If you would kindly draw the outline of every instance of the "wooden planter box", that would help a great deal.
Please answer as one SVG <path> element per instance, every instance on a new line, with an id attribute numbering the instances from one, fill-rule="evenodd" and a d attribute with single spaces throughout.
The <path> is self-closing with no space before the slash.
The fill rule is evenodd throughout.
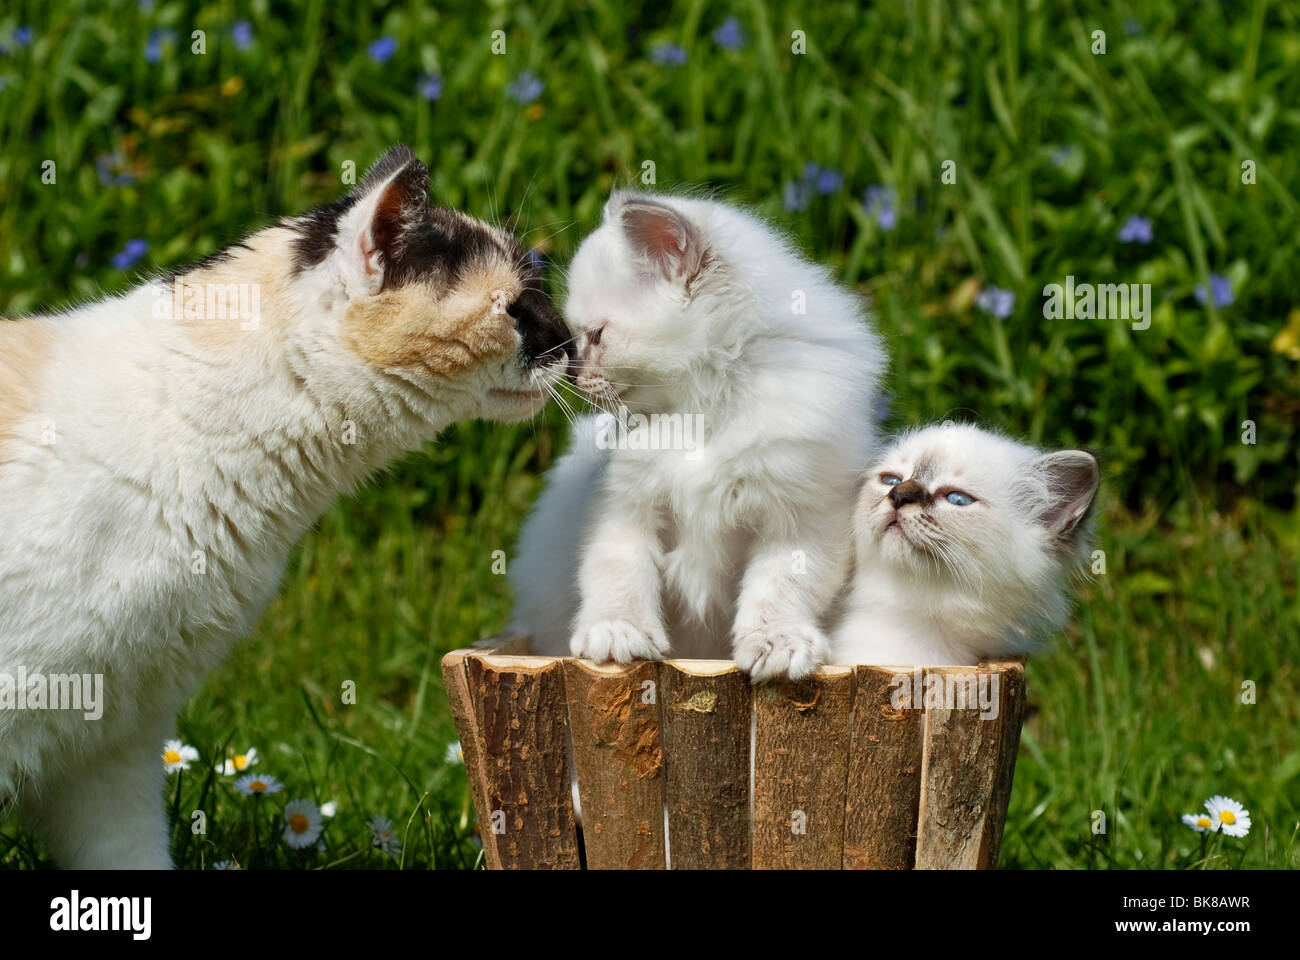
<path id="1" fill-rule="evenodd" d="M 731 661 L 672 660 L 619 666 L 568 658 L 525 656 L 527 638 L 500 637 L 479 648 L 453 651 L 441 660 L 445 683 L 461 742 L 488 865 L 492 869 L 829 869 L 992 868 L 997 862 L 1025 706 L 1024 663 L 1013 660 L 966 667 L 825 666 L 805 682 L 752 686 Z M 583 825 L 575 821 L 569 766 L 570 743 L 577 776 Z"/>

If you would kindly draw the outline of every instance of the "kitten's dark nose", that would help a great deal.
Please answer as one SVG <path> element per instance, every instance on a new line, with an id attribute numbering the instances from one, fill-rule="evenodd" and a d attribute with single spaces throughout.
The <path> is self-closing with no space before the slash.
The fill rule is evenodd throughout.
<path id="1" fill-rule="evenodd" d="M 919 482 L 910 479 L 891 487 L 888 495 L 895 510 L 899 510 L 908 503 L 922 503 L 925 498 L 925 489 Z"/>
<path id="2" fill-rule="evenodd" d="M 566 358 L 571 361 L 573 357 L 570 341 L 571 337 L 566 323 L 545 294 L 538 289 L 526 288 L 513 303 L 507 307 L 507 312 L 515 321 L 515 327 L 521 338 L 524 361 L 530 367 L 549 363 Z"/>

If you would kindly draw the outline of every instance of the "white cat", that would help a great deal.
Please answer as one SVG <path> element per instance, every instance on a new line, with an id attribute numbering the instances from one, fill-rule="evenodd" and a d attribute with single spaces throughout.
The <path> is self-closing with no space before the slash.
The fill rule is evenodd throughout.
<path id="1" fill-rule="evenodd" d="M 1098 488 L 1098 465 L 1090 454 L 1075 449 L 1046 453 L 970 425 L 931 426 L 903 435 L 876 460 L 861 491 L 852 522 L 856 541 L 856 567 L 847 613 L 834 635 L 834 659 L 844 663 L 895 665 L 973 665 L 984 659 L 1027 653 L 1042 635 L 1063 625 L 1070 610 L 1065 586 L 1088 552 L 1087 518 Z"/>
<path id="2" fill-rule="evenodd" d="M 417 448 L 456 419 L 526 419 L 544 404 L 544 382 L 565 370 L 567 330 L 538 286 L 527 257 L 511 237 L 460 213 L 430 206 L 426 168 L 402 146 L 389 152 L 348 197 L 259 232 L 173 279 L 151 281 L 121 296 L 54 315 L 0 321 L 0 801 L 12 795 L 57 862 L 65 867 L 166 867 L 169 863 L 161 752 L 175 714 L 197 682 L 253 624 L 276 588 L 293 541 L 337 498 L 400 453 Z M 103 717 L 88 720 L 82 710 L 22 710 L 13 683 L 23 675 L 104 675 Z"/>
<path id="3" fill-rule="evenodd" d="M 566 315 L 576 336 L 578 386 L 611 409 L 627 408 L 629 433 L 610 418 L 579 421 L 568 454 L 556 465 L 524 531 L 510 572 L 517 599 L 510 629 L 532 635 L 534 652 L 625 662 L 666 657 L 733 658 L 755 680 L 806 675 L 827 658 L 826 611 L 846 577 L 851 547 L 847 519 L 870 451 L 877 384 L 887 360 L 860 301 L 756 218 L 719 202 L 617 192 L 606 205 L 603 225 L 584 240 L 572 264 Z M 672 443 L 684 434 L 699 443 Z"/>

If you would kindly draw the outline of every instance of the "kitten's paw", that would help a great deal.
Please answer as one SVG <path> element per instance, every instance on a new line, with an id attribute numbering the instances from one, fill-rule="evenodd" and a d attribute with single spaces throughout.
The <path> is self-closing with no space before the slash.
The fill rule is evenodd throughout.
<path id="1" fill-rule="evenodd" d="M 733 645 L 733 658 L 739 667 L 748 674 L 753 684 L 775 679 L 800 679 L 813 673 L 828 657 L 830 646 L 826 635 L 815 626 L 804 624 L 787 624 L 778 626 L 765 626 L 737 637 Z"/>
<path id="2" fill-rule="evenodd" d="M 570 647 L 573 656 L 600 662 L 615 661 L 621 663 L 631 663 L 638 660 L 657 660 L 665 658 L 669 652 L 669 644 L 663 628 L 658 625 L 644 625 L 621 619 L 595 621 L 580 625 L 572 638 Z"/>

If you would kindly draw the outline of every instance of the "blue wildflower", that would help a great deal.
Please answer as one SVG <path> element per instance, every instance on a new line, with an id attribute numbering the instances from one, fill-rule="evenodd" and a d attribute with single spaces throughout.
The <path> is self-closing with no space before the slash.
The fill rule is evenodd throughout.
<path id="1" fill-rule="evenodd" d="M 1118 239 L 1124 243 L 1137 243 L 1148 244 L 1152 242 L 1153 234 L 1151 219 L 1132 214 L 1118 232 Z"/>
<path id="2" fill-rule="evenodd" d="M 95 164 L 99 181 L 104 186 L 121 186 L 128 185 L 134 182 L 134 177 L 126 169 L 126 161 L 119 152 L 102 155 L 96 159 Z"/>
<path id="3" fill-rule="evenodd" d="M 253 39 L 253 29 L 251 24 L 247 21 L 242 20 L 236 22 L 233 26 L 232 31 L 232 35 L 234 46 L 239 50 L 246 50 L 252 45 Z"/>
<path id="4" fill-rule="evenodd" d="M 544 89 L 544 82 L 530 70 L 524 70 L 507 89 L 508 95 L 519 104 L 527 104 L 532 102 L 540 96 Z"/>
<path id="5" fill-rule="evenodd" d="M 24 48 L 30 46 L 34 38 L 34 32 L 32 28 L 28 26 L 19 26 L 13 32 L 13 40 L 16 45 Z"/>
<path id="6" fill-rule="evenodd" d="M 896 193 L 892 187 L 880 185 L 874 185 L 867 188 L 863 196 L 863 202 L 867 212 L 873 216 L 882 230 L 891 231 L 897 226 Z"/>
<path id="7" fill-rule="evenodd" d="M 441 76 L 434 74 L 426 74 L 419 80 L 418 87 L 419 94 L 425 101 L 437 101 L 442 97 L 444 82 Z"/>
<path id="8" fill-rule="evenodd" d="M 534 270 L 540 272 L 545 269 L 545 258 L 535 249 L 528 250 L 528 258 L 530 263 Z"/>
<path id="9" fill-rule="evenodd" d="M 718 45 L 726 49 L 737 50 L 744 46 L 745 38 L 739 22 L 735 17 L 728 17 L 713 33 L 713 38 Z"/>
<path id="10" fill-rule="evenodd" d="M 141 237 L 128 240 L 123 250 L 112 257 L 112 265 L 119 270 L 126 270 L 132 267 L 148 250 L 148 243 Z"/>
<path id="11" fill-rule="evenodd" d="M 986 312 L 998 318 L 1007 318 L 1012 312 L 1015 305 L 1015 296 L 1013 292 L 991 285 L 982 289 L 975 299 L 975 305 Z"/>
<path id="12" fill-rule="evenodd" d="M 1124 21 L 1123 29 L 1126 36 L 1131 37 L 1138 36 L 1142 31 L 1140 22 L 1134 18 L 1129 18 Z"/>
<path id="13" fill-rule="evenodd" d="M 386 63 L 395 53 L 397 49 L 397 39 L 389 34 L 370 43 L 368 47 L 368 54 L 371 60 L 380 64 Z"/>
<path id="14" fill-rule="evenodd" d="M 807 208 L 812 198 L 812 186 L 806 179 L 798 181 L 788 181 L 784 184 L 783 193 L 783 203 L 786 210 L 793 212 L 801 211 Z"/>
<path id="15" fill-rule="evenodd" d="M 162 59 L 163 44 L 173 42 L 175 38 L 175 31 L 163 29 L 153 29 L 150 33 L 145 50 L 145 59 L 150 63 L 157 63 Z"/>
<path id="16" fill-rule="evenodd" d="M 1223 275 L 1212 273 L 1210 277 L 1210 289 L 1208 293 L 1204 285 L 1198 285 L 1194 291 L 1195 299 L 1204 306 L 1212 293 L 1214 305 L 1218 307 L 1226 307 L 1235 302 L 1235 295 L 1230 281 Z"/>
<path id="17" fill-rule="evenodd" d="M 876 395 L 873 414 L 876 423 L 882 424 L 888 420 L 892 414 L 891 395 L 886 392 L 882 391 Z"/>
<path id="18" fill-rule="evenodd" d="M 1070 160 L 1074 153 L 1074 148 L 1067 145 L 1054 147 L 1050 155 L 1052 163 L 1058 167 L 1064 167 Z"/>
<path id="19" fill-rule="evenodd" d="M 843 186 L 844 178 L 842 172 L 832 169 L 826 168 L 819 171 L 815 182 L 817 192 L 823 195 L 835 193 Z"/>
<path id="20" fill-rule="evenodd" d="M 679 66 L 685 64 L 687 60 L 687 53 L 685 49 L 675 44 L 666 43 L 659 45 L 652 49 L 650 56 L 652 61 L 661 66 Z"/>

